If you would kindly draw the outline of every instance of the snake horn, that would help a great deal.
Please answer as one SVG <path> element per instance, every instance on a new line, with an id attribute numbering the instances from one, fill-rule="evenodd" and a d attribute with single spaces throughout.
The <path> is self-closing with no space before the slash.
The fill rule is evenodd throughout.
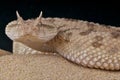
<path id="1" fill-rule="evenodd" d="M 40 22 L 42 24 L 41 20 L 42 18 L 42 14 L 43 12 L 41 10 L 39 17 L 37 17 L 37 19 L 35 21 L 35 25 L 39 24 Z"/>
<path id="2" fill-rule="evenodd" d="M 16 12 L 17 20 L 21 22 L 22 20 L 23 22 L 23 19 L 19 14 L 17 10 Z"/>

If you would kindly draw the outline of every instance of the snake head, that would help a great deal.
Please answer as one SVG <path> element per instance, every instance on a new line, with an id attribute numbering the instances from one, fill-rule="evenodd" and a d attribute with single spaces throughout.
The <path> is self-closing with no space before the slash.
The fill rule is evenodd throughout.
<path id="1" fill-rule="evenodd" d="M 57 30 L 56 26 L 51 23 L 47 22 L 46 23 L 44 19 L 42 23 L 42 11 L 39 16 L 40 17 L 38 17 L 35 19 L 31 19 L 25 20 L 19 15 L 18 11 L 16 11 L 17 19 L 17 20 L 12 21 L 9 23 L 7 25 L 5 30 L 6 34 L 11 40 L 21 42 L 25 44 L 30 44 L 32 43 L 36 45 L 42 43 L 44 43 L 52 39 L 56 36 L 58 31 Z"/>

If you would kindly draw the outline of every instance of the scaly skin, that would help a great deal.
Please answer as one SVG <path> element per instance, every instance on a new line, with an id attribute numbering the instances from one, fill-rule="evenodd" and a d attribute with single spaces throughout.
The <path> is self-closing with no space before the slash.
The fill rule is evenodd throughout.
<path id="1" fill-rule="evenodd" d="M 120 28 L 117 28 L 113 26 L 100 25 L 97 23 L 90 22 L 78 20 L 69 19 L 59 18 L 43 18 L 41 13 L 40 16 L 38 18 L 34 19 L 23 20 L 19 15 L 17 11 L 17 17 L 18 19 L 9 23 L 6 28 L 6 33 L 8 37 L 14 41 L 17 41 L 22 43 L 32 48 L 40 51 L 49 52 L 56 52 L 58 53 L 67 59 L 73 62 L 79 64 L 77 65 L 82 65 L 86 67 L 103 69 L 108 70 L 120 70 Z"/>
<path id="2" fill-rule="evenodd" d="M 13 54 L 5 50 L 0 49 L 0 56 L 8 55 Z"/>

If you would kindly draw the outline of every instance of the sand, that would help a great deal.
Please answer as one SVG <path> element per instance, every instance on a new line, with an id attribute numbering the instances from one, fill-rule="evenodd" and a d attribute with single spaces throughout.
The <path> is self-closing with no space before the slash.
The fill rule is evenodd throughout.
<path id="1" fill-rule="evenodd" d="M 0 80 L 120 80 L 120 71 L 107 71 L 95 69 L 85 68 L 81 66 L 79 66 L 70 62 L 63 58 L 59 56 L 48 55 L 36 54 L 26 54 L 28 55 L 22 54 L 13 54 L 15 55 L 11 55 L 1 56 L 0 59 Z"/>

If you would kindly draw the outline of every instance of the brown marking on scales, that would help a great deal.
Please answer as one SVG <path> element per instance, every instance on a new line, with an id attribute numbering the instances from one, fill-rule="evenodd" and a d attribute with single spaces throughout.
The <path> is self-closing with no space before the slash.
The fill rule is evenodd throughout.
<path id="1" fill-rule="evenodd" d="M 94 28 L 92 27 L 91 26 L 88 30 L 78 33 L 83 36 L 86 35 L 90 34 L 91 32 L 95 32 Z"/>
<path id="2" fill-rule="evenodd" d="M 111 34 L 112 38 L 116 38 L 116 39 L 120 37 L 120 30 L 115 30 L 117 31 L 111 32 Z"/>
<path id="3" fill-rule="evenodd" d="M 87 26 L 89 27 L 93 27 L 97 24 L 91 22 L 87 22 Z"/>
<path id="4" fill-rule="evenodd" d="M 88 30 L 89 31 L 85 31 L 78 33 L 83 36 L 85 35 L 87 35 L 92 32 Z"/>
<path id="5" fill-rule="evenodd" d="M 100 48 L 102 45 L 103 44 L 97 41 L 96 41 L 92 43 L 92 46 L 96 48 Z"/>
<path id="6" fill-rule="evenodd" d="M 92 44 L 93 48 L 94 47 L 98 48 L 103 45 L 102 44 L 101 42 L 104 38 L 102 36 L 98 35 L 94 37 L 95 40 Z"/>
<path id="7" fill-rule="evenodd" d="M 103 39 L 103 37 L 101 36 L 96 36 L 94 37 L 96 41 L 102 41 Z"/>

